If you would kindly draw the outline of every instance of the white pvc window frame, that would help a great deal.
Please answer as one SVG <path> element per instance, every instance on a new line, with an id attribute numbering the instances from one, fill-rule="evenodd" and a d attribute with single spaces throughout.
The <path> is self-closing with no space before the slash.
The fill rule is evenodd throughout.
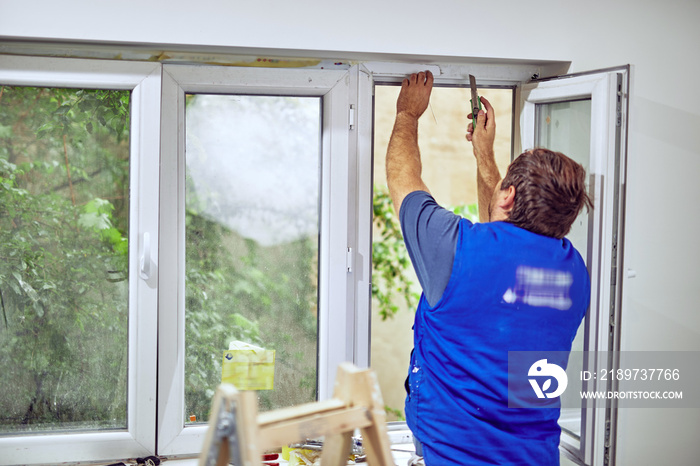
<path id="1" fill-rule="evenodd" d="M 200 453 L 206 426 L 184 426 L 184 93 L 198 93 L 321 96 L 322 102 L 321 244 L 319 270 L 319 400 L 331 397 L 337 364 L 349 360 L 362 367 L 369 366 L 371 287 L 372 163 L 372 93 L 374 82 L 396 82 L 412 72 L 431 69 L 438 84 L 465 85 L 469 74 L 475 74 L 480 85 L 509 87 L 519 85 L 545 69 L 536 64 L 431 65 L 369 62 L 344 70 L 248 68 L 176 65 L 120 61 L 0 56 L 0 83 L 12 85 L 132 90 L 131 147 L 129 338 L 128 425 L 127 431 L 0 437 L 0 465 L 100 461 L 151 455 L 190 456 Z M 529 125 L 527 103 L 557 98 L 538 94 L 553 85 L 541 83 L 534 87 L 523 86 L 523 127 Z M 611 95 L 611 81 L 585 78 L 577 82 L 585 95 Z M 597 416 L 593 426 L 596 446 L 601 444 L 603 416 Z M 592 331 L 601 345 L 607 330 L 602 319 Z M 590 459 L 595 451 L 597 463 L 602 448 L 578 446 Z M 610 145 L 609 133 L 595 132 L 598 139 Z M 146 236 L 150 239 L 149 256 L 145 255 Z M 528 138 L 524 130 L 522 146 L 528 147 Z M 597 300 L 604 304 L 610 296 L 601 295 Z M 581 438 L 594 439 L 588 430 Z M 602 284 L 609 275 L 597 277 Z M 612 122 L 608 107 L 605 119 Z"/>
<path id="2" fill-rule="evenodd" d="M 621 255 L 617 255 L 615 249 L 621 250 L 621 211 L 622 195 L 619 188 L 624 179 L 625 153 L 624 140 L 619 136 L 626 131 L 626 109 L 618 101 L 626 91 L 618 88 L 618 75 L 622 74 L 624 83 L 628 72 L 625 68 L 584 74 L 525 84 L 520 91 L 520 119 L 521 151 L 535 147 L 536 130 L 536 108 L 538 104 L 572 101 L 579 99 L 591 99 L 590 165 L 588 174 L 595 208 L 589 215 L 589 231 L 593 232 L 590 237 L 588 267 L 591 277 L 591 304 L 585 323 L 584 351 L 592 353 L 599 352 L 616 351 L 615 343 L 609 339 L 611 324 L 611 302 L 619 314 L 620 288 L 611 287 L 611 283 L 620 283 Z M 581 407 L 582 426 L 580 440 L 563 431 L 560 446 L 576 460 L 586 465 L 603 464 L 605 456 L 606 437 L 606 421 L 614 423 L 614 419 L 606 418 L 606 400 L 585 400 Z M 589 391 L 605 390 L 609 388 L 601 381 L 591 380 L 581 389 Z M 585 370 L 596 371 L 596 357 L 584 362 Z"/>
<path id="3" fill-rule="evenodd" d="M 160 246 L 163 251 L 174 251 L 163 255 L 160 263 L 158 401 L 158 454 L 183 456 L 199 453 L 208 426 L 184 426 L 184 394 L 185 310 L 184 304 L 185 248 L 185 93 L 315 96 L 322 98 L 321 200 L 319 269 L 319 303 L 318 386 L 319 400 L 331 397 L 337 365 L 348 360 L 363 366 L 358 335 L 369 331 L 357 328 L 362 324 L 355 309 L 356 289 L 365 287 L 356 283 L 368 261 L 358 254 L 355 191 L 358 156 L 357 94 L 359 75 L 357 69 L 339 70 L 269 69 L 174 65 L 164 65 L 162 95 L 160 223 L 161 227 Z"/>
<path id="4" fill-rule="evenodd" d="M 157 239 L 158 166 L 160 113 L 159 109 L 161 73 L 159 64 L 75 59 L 37 58 L 0 56 L 0 83 L 4 85 L 119 90 L 131 90 L 130 134 L 129 286 L 127 414 L 127 429 L 123 431 L 94 431 L 83 433 L 62 433 L 34 435 L 16 435 L 0 437 L 0 465 L 19 464 L 36 464 L 104 460 L 148 455 L 155 451 L 155 430 L 156 386 L 157 296 L 155 275 L 147 280 L 140 278 L 140 260 L 144 253 L 144 234 Z M 157 263 L 158 257 L 157 245 L 151 242 L 149 263 Z"/>

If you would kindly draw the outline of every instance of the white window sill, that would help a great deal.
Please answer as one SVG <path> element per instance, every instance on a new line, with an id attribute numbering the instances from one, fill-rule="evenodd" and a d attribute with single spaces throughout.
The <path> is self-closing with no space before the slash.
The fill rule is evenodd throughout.
<path id="1" fill-rule="evenodd" d="M 392 426 L 390 424 L 388 433 L 390 438 L 393 458 L 396 465 L 404 466 L 413 455 L 415 451 L 412 438 L 412 434 L 410 430 L 404 427 Z M 198 458 L 177 458 L 175 459 L 164 459 L 162 464 L 169 466 L 196 466 L 200 463 Z M 279 465 L 286 464 L 283 460 Z"/>

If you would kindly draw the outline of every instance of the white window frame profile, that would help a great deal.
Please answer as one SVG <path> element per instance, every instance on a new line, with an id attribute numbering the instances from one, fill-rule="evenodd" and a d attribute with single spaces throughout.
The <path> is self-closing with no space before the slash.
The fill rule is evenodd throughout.
<path id="1" fill-rule="evenodd" d="M 39 464 L 102 460 L 149 455 L 155 450 L 155 433 L 156 381 L 154 375 L 156 371 L 157 310 L 156 274 L 151 273 L 149 279 L 141 279 L 141 272 L 149 272 L 148 267 L 140 268 L 140 262 L 151 265 L 152 273 L 158 260 L 157 242 L 151 240 L 150 257 L 144 257 L 144 237 L 157 238 L 158 165 L 160 113 L 159 109 L 161 73 L 159 64 L 137 62 L 0 56 L 0 81 L 1 85 L 90 89 L 131 90 L 130 134 L 129 263 L 127 419 L 127 429 L 120 431 L 97 431 L 73 433 L 61 432 L 32 435 L 13 435 L 0 437 L 0 465 L 21 464 Z"/>
<path id="2" fill-rule="evenodd" d="M 579 331 L 584 331 L 584 351 L 591 356 L 584 363 L 584 370 L 596 371 L 599 362 L 593 355 L 599 352 L 608 352 L 613 355 L 619 350 L 619 329 L 621 290 L 622 255 L 617 252 L 622 249 L 624 190 L 626 159 L 627 103 L 629 67 L 551 78 L 547 80 L 525 84 L 520 89 L 520 133 L 520 152 L 535 147 L 537 126 L 536 108 L 538 104 L 565 102 L 580 99 L 591 99 L 590 165 L 588 174 L 594 207 L 589 216 L 590 241 L 587 262 L 591 278 L 591 304 L 584 324 Z M 580 440 L 563 431 L 560 446 L 570 458 L 581 465 L 604 464 L 605 458 L 613 459 L 616 422 L 616 403 L 606 400 L 585 400 L 581 407 L 581 431 Z M 587 391 L 606 391 L 614 389 L 610 381 L 590 380 L 580 388 Z M 616 367 L 617 361 L 611 360 L 609 368 Z"/>
<path id="3" fill-rule="evenodd" d="M 270 69 L 175 65 L 164 65 L 162 95 L 160 224 L 161 228 L 160 249 L 177 253 L 162 256 L 160 265 L 159 330 L 158 453 L 165 455 L 192 455 L 201 451 L 207 425 L 184 426 L 185 305 L 184 300 L 185 254 L 185 94 L 193 93 L 304 96 L 314 96 L 322 98 L 321 154 L 319 284 L 318 397 L 326 400 L 332 393 L 337 365 L 346 361 L 352 361 L 359 365 L 366 365 L 357 340 L 365 330 L 357 328 L 361 323 L 355 310 L 356 290 L 363 287 L 361 270 L 366 270 L 369 254 L 358 253 L 355 205 L 358 136 L 366 127 L 358 124 L 357 96 L 360 76 L 356 67 L 346 70 Z"/>

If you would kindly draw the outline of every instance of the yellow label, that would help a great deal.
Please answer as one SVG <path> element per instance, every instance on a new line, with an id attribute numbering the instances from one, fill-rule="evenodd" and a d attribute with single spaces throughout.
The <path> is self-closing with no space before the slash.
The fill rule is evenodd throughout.
<path id="1" fill-rule="evenodd" d="M 237 390 L 272 390 L 274 383 L 275 350 L 228 350 L 223 352 L 222 375 L 222 383 L 229 383 L 234 385 Z"/>

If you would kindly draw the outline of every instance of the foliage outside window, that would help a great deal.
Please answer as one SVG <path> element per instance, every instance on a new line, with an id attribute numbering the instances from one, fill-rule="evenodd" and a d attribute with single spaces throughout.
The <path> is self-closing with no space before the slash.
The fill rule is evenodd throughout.
<path id="1" fill-rule="evenodd" d="M 115 91 L 1 86 L 0 91 L 0 313 L 0 373 L 0 432 L 26 432 L 42 430 L 126 427 L 127 328 L 128 303 L 127 243 L 129 200 L 129 91 Z"/>

